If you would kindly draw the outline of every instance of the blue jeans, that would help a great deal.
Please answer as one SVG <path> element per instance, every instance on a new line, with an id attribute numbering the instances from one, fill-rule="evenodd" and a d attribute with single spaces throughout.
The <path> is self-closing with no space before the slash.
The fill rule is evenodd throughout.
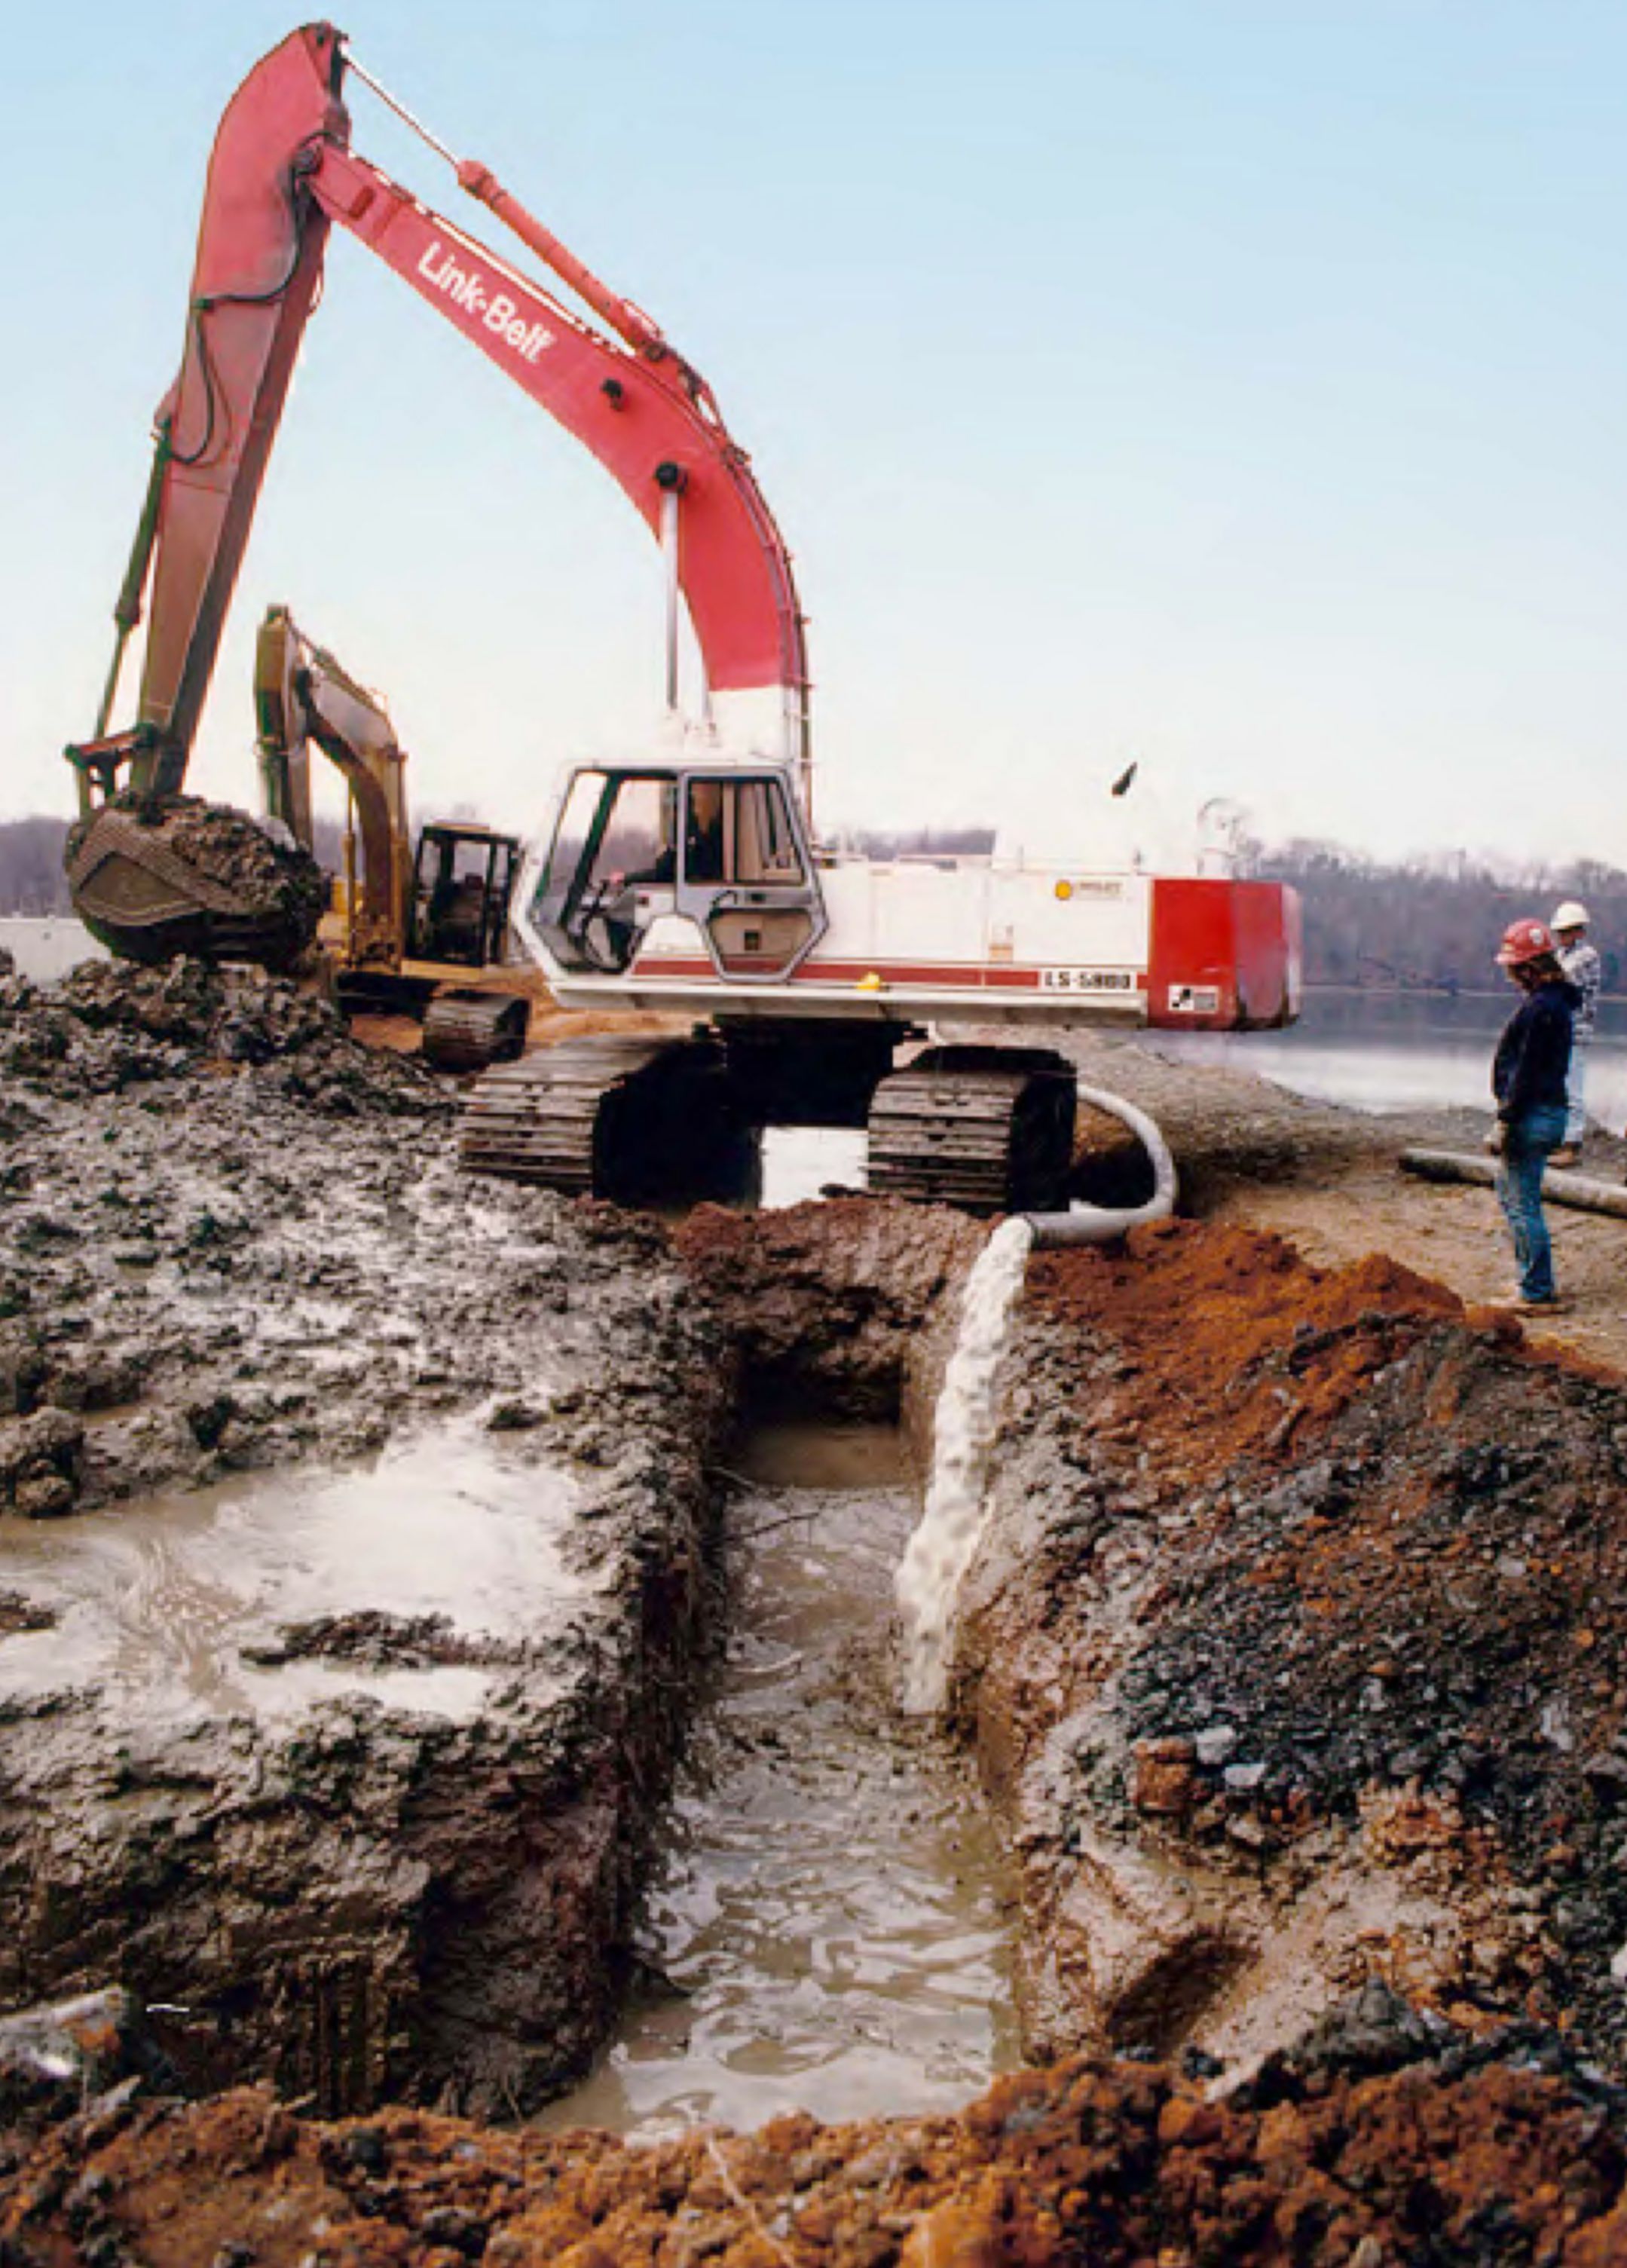
<path id="1" fill-rule="evenodd" d="M 1584 1142 L 1587 1125 L 1584 1092 L 1587 1042 L 1574 1036 L 1567 1078 L 1569 1103 L 1564 1138 L 1565 1145 L 1579 1146 Z"/>
<path id="2" fill-rule="evenodd" d="M 1505 1126 L 1505 1147 L 1497 1168 L 1497 1193 L 1512 1232 L 1521 1297 L 1542 1301 L 1556 1297 L 1550 1241 L 1542 1206 L 1542 1183 L 1549 1155 L 1565 1138 L 1566 1108 L 1560 1104 L 1531 1107 Z"/>

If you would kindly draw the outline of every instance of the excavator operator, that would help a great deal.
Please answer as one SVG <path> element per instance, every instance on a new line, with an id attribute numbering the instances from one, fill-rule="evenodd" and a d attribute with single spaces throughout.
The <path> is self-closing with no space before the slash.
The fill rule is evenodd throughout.
<path id="1" fill-rule="evenodd" d="M 714 780 L 693 780 L 688 786 L 685 836 L 685 879 L 691 883 L 720 884 L 725 880 L 724 869 L 723 783 Z"/>

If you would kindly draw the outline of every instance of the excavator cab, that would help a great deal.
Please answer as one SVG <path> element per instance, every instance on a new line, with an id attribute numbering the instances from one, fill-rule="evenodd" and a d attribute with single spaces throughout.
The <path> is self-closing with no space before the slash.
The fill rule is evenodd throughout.
<path id="1" fill-rule="evenodd" d="M 715 766 L 583 768 L 570 777 L 530 909 L 531 919 L 548 953 L 566 969 L 617 978 L 629 972 L 654 924 L 668 917 L 686 921 L 698 931 L 720 981 L 774 983 L 791 976 L 825 932 L 828 919 L 802 814 L 783 769 Z"/>
<path id="2" fill-rule="evenodd" d="M 480 968 L 503 961 L 519 850 L 518 839 L 475 824 L 430 822 L 422 827 L 416 849 L 408 946 L 410 957 Z"/>

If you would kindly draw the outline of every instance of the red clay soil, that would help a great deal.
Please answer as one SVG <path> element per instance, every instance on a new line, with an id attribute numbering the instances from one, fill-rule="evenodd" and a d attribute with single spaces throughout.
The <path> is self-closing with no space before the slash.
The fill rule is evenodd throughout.
<path id="1" fill-rule="evenodd" d="M 1413 2066 L 1365 2078 L 1352 2070 L 1269 2071 L 1250 2098 L 1213 2102 L 1162 2067 L 1081 2061 L 1003 2080 L 959 2117 L 824 2127 L 805 2116 L 782 2117 L 749 2137 L 707 2130 L 641 2149 L 601 2134 L 538 2135 L 401 2111 L 339 2126 L 305 2124 L 258 2092 L 84 2114 L 52 2134 L 7 2184 L 0 2206 L 0 2257 L 19 2268 L 140 2262 L 144 2268 L 454 2268 L 475 2259 L 498 2268 L 1155 2268 L 1288 2263 L 1559 2264 L 1590 2268 L 1627 2258 L 1620 2107 L 1584 2081 L 1511 2063 Z"/>
<path id="2" fill-rule="evenodd" d="M 1512 1347 L 1520 1342 L 1520 1327 L 1512 1314 L 1491 1309 L 1468 1309 L 1454 1292 L 1380 1253 L 1340 1269 L 1317 1269 L 1271 1233 L 1172 1219 L 1136 1231 L 1121 1247 L 1039 1254 L 1029 1268 L 1028 1300 L 1064 1328 L 1099 1326 L 1109 1329 L 1133 1366 L 1136 1396 L 1150 1430 L 1178 1433 L 1205 1469 L 1217 1469 L 1241 1453 L 1302 1451 L 1308 1437 L 1360 1395 L 1373 1374 L 1431 1328 L 1445 1321 L 1465 1323 Z M 1285 1426 L 1280 1370 L 1291 1362 L 1293 1424 Z"/>

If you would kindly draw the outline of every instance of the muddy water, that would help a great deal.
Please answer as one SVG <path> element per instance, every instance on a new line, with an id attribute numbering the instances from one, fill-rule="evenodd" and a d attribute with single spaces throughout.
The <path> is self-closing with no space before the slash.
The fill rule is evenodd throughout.
<path id="1" fill-rule="evenodd" d="M 561 1557 L 575 1501 L 569 1477 L 519 1459 L 469 1425 L 398 1446 L 365 1471 L 247 1478 L 204 1491 L 158 1498 L 61 1522 L 6 1522 L 0 1543 L 0 1589 L 53 1615 L 54 1624 L 0 1639 L 0 1700 L 26 1700 L 67 1690 L 94 1690 L 111 1705 L 136 1703 L 146 1722 L 227 1710 L 281 1718 L 320 1700 L 358 1693 L 392 1705 L 463 1719 L 479 1712 L 494 1673 L 478 1666 L 409 1660 L 404 1665 L 276 1656 L 281 1632 L 307 1622 L 366 1613 L 403 1619 L 442 1616 L 453 1635 L 501 1642 L 535 1637 L 568 1615 L 585 1588 Z"/>
<path id="2" fill-rule="evenodd" d="M 829 2119 L 957 2108 L 1017 2058 L 1005 1943 L 1006 1884 L 963 1761 L 900 1712 L 892 1575 L 917 1511 L 893 1434 L 880 1428 L 764 1430 L 740 1456 L 742 1483 L 731 1508 L 731 1634 L 715 1690 L 697 1725 L 671 1815 L 668 1846 L 650 1895 L 641 1943 L 642 1985 L 616 2042 L 590 2081 L 544 2114 L 548 2126 L 605 2125 L 649 2139 L 708 2119 L 746 2129 L 792 2108 Z"/>

